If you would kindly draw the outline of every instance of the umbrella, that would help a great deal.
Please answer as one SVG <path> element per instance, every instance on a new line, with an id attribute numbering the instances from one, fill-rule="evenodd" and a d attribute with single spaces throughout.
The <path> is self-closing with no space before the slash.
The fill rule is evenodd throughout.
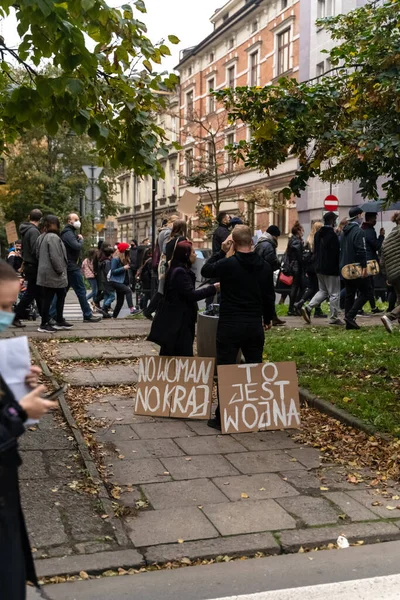
<path id="1" fill-rule="evenodd" d="M 395 203 L 390 205 L 385 209 L 391 211 L 394 210 L 400 210 L 400 201 L 399 201 Z"/>
<path id="2" fill-rule="evenodd" d="M 364 204 L 359 207 L 366 213 L 375 213 L 382 212 L 384 209 L 384 201 L 380 200 L 376 200 L 378 201 L 371 201 Z"/>

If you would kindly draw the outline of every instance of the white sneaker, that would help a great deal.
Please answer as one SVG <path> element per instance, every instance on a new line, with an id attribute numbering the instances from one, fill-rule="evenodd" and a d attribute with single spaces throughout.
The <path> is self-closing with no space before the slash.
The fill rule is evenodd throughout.
<path id="1" fill-rule="evenodd" d="M 389 317 L 385 315 L 381 317 L 381 320 L 384 326 L 388 333 L 392 333 L 393 331 L 393 323 Z"/>

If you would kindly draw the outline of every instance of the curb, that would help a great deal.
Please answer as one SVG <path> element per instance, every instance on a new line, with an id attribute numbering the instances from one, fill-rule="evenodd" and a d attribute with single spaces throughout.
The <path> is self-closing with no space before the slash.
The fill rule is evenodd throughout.
<path id="1" fill-rule="evenodd" d="M 303 388 L 299 388 L 299 392 L 301 405 L 306 405 L 316 409 L 322 413 L 332 417 L 346 425 L 362 431 L 370 435 L 375 436 L 387 441 L 391 441 L 393 438 L 388 434 L 382 433 L 375 427 L 352 415 L 343 409 L 340 408 L 328 401 L 320 398 Z"/>
<path id="2" fill-rule="evenodd" d="M 121 546 L 132 546 L 131 542 L 126 533 L 119 519 L 114 516 L 114 510 L 106 488 L 101 478 L 94 461 L 92 460 L 84 439 L 72 414 L 63 394 L 61 394 L 58 400 L 64 417 L 71 430 L 85 465 L 86 470 L 99 489 L 98 497 L 101 501 L 104 507 L 106 513 L 110 515 L 109 521 L 113 528 L 117 542 Z M 42 359 L 36 348 L 32 346 L 31 349 L 35 358 L 39 363 L 45 376 L 49 379 L 56 388 L 58 383 L 46 364 Z"/>

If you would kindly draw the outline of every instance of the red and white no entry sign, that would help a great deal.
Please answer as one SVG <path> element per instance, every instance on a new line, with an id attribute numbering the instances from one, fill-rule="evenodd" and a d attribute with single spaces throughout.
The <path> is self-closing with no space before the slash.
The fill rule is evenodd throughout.
<path id="1" fill-rule="evenodd" d="M 339 206 L 339 201 L 337 197 L 333 195 L 328 195 L 325 200 L 324 203 L 324 207 L 326 211 L 337 211 Z"/>

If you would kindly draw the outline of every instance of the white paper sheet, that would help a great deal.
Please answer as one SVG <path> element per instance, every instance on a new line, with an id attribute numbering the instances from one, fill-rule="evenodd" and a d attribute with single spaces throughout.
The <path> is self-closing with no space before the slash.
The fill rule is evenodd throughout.
<path id="1" fill-rule="evenodd" d="M 13 393 L 18 402 L 26 395 L 33 390 L 25 383 L 25 377 L 30 372 L 31 362 L 31 358 L 27 336 L 8 339 L 0 340 L 0 373 L 5 382 Z M 30 425 L 39 421 L 27 420 L 24 425 Z"/>

